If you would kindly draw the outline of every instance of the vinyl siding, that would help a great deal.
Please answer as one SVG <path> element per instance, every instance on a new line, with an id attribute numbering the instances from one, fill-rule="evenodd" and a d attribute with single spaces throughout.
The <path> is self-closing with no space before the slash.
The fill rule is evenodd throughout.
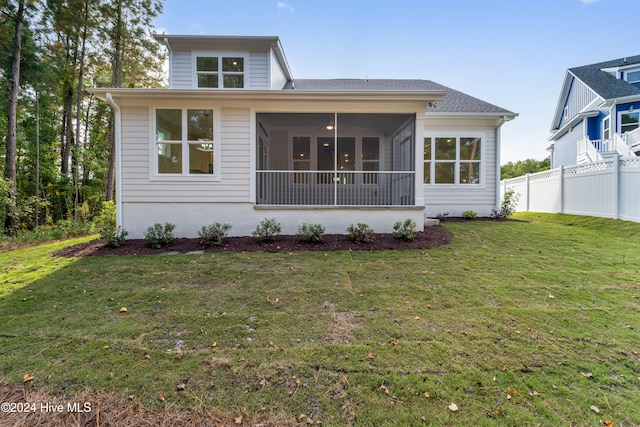
<path id="1" fill-rule="evenodd" d="M 580 112 L 593 101 L 597 98 L 596 94 L 587 86 L 577 79 L 572 80 L 571 86 L 563 107 L 567 107 L 568 113 L 567 119 L 564 118 L 564 114 L 562 111 L 559 127 L 562 127 L 566 122 L 571 120 L 576 115 Z"/>
<path id="2" fill-rule="evenodd" d="M 269 56 L 267 52 L 249 52 L 249 60 L 248 73 L 249 71 L 248 81 L 246 84 L 246 89 L 269 89 Z"/>
<path id="3" fill-rule="evenodd" d="M 174 51 L 172 54 L 172 80 L 170 83 L 170 87 L 174 89 L 189 89 L 193 87 L 192 78 L 192 66 L 191 51 Z"/>
<path id="4" fill-rule="evenodd" d="M 577 144 L 584 136 L 584 126 L 583 122 L 578 123 L 573 129 L 554 142 L 553 169 L 562 166 L 571 166 L 577 164 Z"/>
<path id="5" fill-rule="evenodd" d="M 248 202 L 250 185 L 250 112 L 248 108 L 221 108 L 221 142 L 220 147 L 221 165 L 221 181 L 191 179 L 187 177 L 183 180 L 153 180 L 149 170 L 149 162 L 156 161 L 150 154 L 153 142 L 149 127 L 149 108 L 127 107 L 122 110 L 123 203 L 154 202 L 192 202 L 196 203 L 207 202 Z"/>
<path id="6" fill-rule="evenodd" d="M 271 63 L 270 76 L 271 79 L 270 84 L 270 89 L 279 90 L 283 88 L 287 82 L 287 79 L 273 51 L 270 51 L 270 65 Z"/>
<path id="7" fill-rule="evenodd" d="M 427 120 L 425 127 L 425 136 L 439 135 L 460 136 L 468 136 L 472 134 L 483 136 L 482 142 L 483 146 L 481 173 L 481 184 L 477 185 L 468 184 L 456 185 L 440 185 L 434 184 L 424 185 L 424 199 L 426 215 L 432 217 L 440 213 L 448 213 L 452 216 L 459 216 L 463 211 L 472 210 L 482 216 L 489 215 L 491 211 L 496 205 L 497 182 L 496 178 L 496 125 L 488 121 L 458 119 L 442 123 Z"/>

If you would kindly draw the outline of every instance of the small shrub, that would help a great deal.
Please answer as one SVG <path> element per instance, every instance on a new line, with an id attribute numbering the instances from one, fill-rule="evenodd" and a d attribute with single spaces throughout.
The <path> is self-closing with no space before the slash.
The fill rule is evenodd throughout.
<path id="1" fill-rule="evenodd" d="M 509 188 L 505 192 L 502 200 L 500 206 L 500 210 L 493 209 L 490 216 L 494 219 L 506 219 L 512 216 L 516 209 L 520 194 L 515 192 L 513 189 Z"/>
<path id="2" fill-rule="evenodd" d="M 116 204 L 112 201 L 103 201 L 100 213 L 95 217 L 94 222 L 97 230 L 101 239 L 106 240 L 108 239 L 116 233 Z"/>
<path id="3" fill-rule="evenodd" d="M 355 227 L 352 223 L 347 229 L 347 231 L 353 241 L 358 244 L 363 243 L 367 243 L 375 241 L 375 234 L 374 230 L 370 228 L 367 224 L 359 223 Z"/>
<path id="4" fill-rule="evenodd" d="M 117 227 L 116 231 L 110 236 L 106 240 L 106 245 L 115 248 L 121 246 L 125 242 L 128 232 L 120 227 Z"/>
<path id="5" fill-rule="evenodd" d="M 468 210 L 464 212 L 463 211 L 462 216 L 463 218 L 469 220 L 475 219 L 477 217 L 477 213 L 475 211 L 471 210 Z"/>
<path id="6" fill-rule="evenodd" d="M 201 243 L 206 246 L 220 246 L 224 237 L 226 237 L 228 233 L 231 228 L 231 224 L 216 222 L 215 223 L 202 227 L 198 234 L 201 239 Z"/>
<path id="7" fill-rule="evenodd" d="M 165 223 L 164 226 L 159 223 L 157 223 L 147 229 L 145 235 L 145 239 L 150 243 L 151 247 L 158 249 L 162 248 L 168 245 L 174 241 L 174 236 L 172 232 L 176 225 L 169 223 Z"/>
<path id="8" fill-rule="evenodd" d="M 251 232 L 253 236 L 264 242 L 273 240 L 276 236 L 280 234 L 281 230 L 281 224 L 274 218 L 264 218 L 258 225 L 255 231 Z"/>
<path id="9" fill-rule="evenodd" d="M 309 224 L 303 223 L 303 225 L 298 228 L 296 235 L 298 239 L 307 242 L 318 243 L 322 241 L 322 236 L 325 232 L 325 228 L 320 224 Z"/>
<path id="10" fill-rule="evenodd" d="M 398 221 L 394 224 L 393 229 L 393 234 L 396 238 L 407 241 L 413 241 L 415 238 L 417 233 L 416 228 L 416 222 L 409 218 L 404 221 Z"/>

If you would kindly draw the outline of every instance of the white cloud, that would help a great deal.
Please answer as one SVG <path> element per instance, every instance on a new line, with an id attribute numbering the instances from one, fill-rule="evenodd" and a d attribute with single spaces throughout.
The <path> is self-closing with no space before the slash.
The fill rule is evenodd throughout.
<path id="1" fill-rule="evenodd" d="M 291 12 L 295 12 L 294 11 L 293 7 L 283 2 L 279 1 L 278 3 L 277 1 L 277 8 L 280 10 L 287 10 Z M 589 1 L 594 1 L 592 0 L 591 0 Z"/>

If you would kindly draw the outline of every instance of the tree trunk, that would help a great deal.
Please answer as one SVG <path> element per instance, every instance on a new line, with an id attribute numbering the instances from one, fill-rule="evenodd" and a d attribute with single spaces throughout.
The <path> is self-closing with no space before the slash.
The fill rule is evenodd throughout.
<path id="1" fill-rule="evenodd" d="M 122 44 L 123 38 L 122 5 L 122 0 L 117 0 L 116 20 L 113 31 L 112 40 L 114 51 L 112 78 L 112 84 L 115 89 L 121 87 L 122 73 Z M 115 140 L 116 140 L 115 129 L 115 114 L 113 112 L 110 118 L 110 140 L 109 165 L 105 199 L 108 201 L 113 200 L 115 192 L 116 147 Z"/>
<path id="2" fill-rule="evenodd" d="M 15 19 L 15 27 L 12 57 L 11 84 L 8 106 L 7 129 L 5 178 L 10 182 L 9 201 L 9 207 L 15 207 L 17 202 L 16 150 L 17 146 L 17 136 L 16 132 L 18 96 L 20 87 L 20 67 L 22 43 L 22 35 L 25 12 L 25 0 L 18 1 L 18 10 Z M 10 208 L 6 217 L 4 227 L 12 231 L 17 228 L 17 222 L 15 216 L 15 209 Z"/>

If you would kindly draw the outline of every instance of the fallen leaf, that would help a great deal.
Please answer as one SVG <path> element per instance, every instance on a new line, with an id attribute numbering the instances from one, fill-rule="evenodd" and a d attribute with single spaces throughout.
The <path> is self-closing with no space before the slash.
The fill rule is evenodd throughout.
<path id="1" fill-rule="evenodd" d="M 606 427 L 613 427 L 613 425 L 614 425 L 612 421 L 603 421 L 603 425 Z"/>
<path id="2" fill-rule="evenodd" d="M 382 386 L 381 384 L 380 389 L 383 391 L 387 394 L 389 394 L 389 391 L 387 387 L 383 385 Z"/>
<path id="3" fill-rule="evenodd" d="M 458 406 L 454 403 L 451 403 L 448 407 L 449 410 L 453 412 L 455 412 L 459 410 Z"/>
<path id="4" fill-rule="evenodd" d="M 517 393 L 516 390 L 511 387 L 508 387 L 507 390 L 509 394 L 514 395 Z"/>
<path id="5" fill-rule="evenodd" d="M 398 344 L 398 340 L 394 339 L 395 340 L 391 340 L 390 342 L 393 346 L 397 346 Z"/>
<path id="6" fill-rule="evenodd" d="M 505 366 L 501 368 L 502 373 L 503 372 L 507 372 L 508 370 L 506 366 Z"/>
<path id="7" fill-rule="evenodd" d="M 581 372 L 582 375 L 588 378 L 593 378 L 593 374 L 590 372 Z"/>
<path id="8" fill-rule="evenodd" d="M 426 269 L 422 269 L 422 273 L 424 274 L 428 272 Z"/>
<path id="9" fill-rule="evenodd" d="M 25 383 L 31 381 L 36 377 L 30 373 L 25 373 L 23 377 L 23 382 Z"/>
<path id="10" fill-rule="evenodd" d="M 213 342 L 211 346 L 214 348 L 218 347 L 217 346 L 217 342 Z"/>
<path id="11" fill-rule="evenodd" d="M 539 393 L 538 392 L 534 390 L 535 391 L 529 392 L 529 395 L 534 396 L 539 396 Z"/>
<path id="12" fill-rule="evenodd" d="M 200 327 L 200 333 L 203 334 L 205 332 L 203 327 Z"/>
<path id="13" fill-rule="evenodd" d="M 148 360 L 152 359 L 150 358 L 152 357 L 148 354 L 145 354 L 144 358 Z"/>
<path id="14" fill-rule="evenodd" d="M 430 394 L 429 392 L 425 392 L 424 394 L 425 398 L 430 398 Z"/>
<path id="15" fill-rule="evenodd" d="M 306 420 L 307 424 L 311 425 L 315 422 L 310 418 L 308 417 Z"/>
<path id="16" fill-rule="evenodd" d="M 165 395 L 163 393 L 159 393 L 157 397 L 158 400 L 161 401 L 165 401 Z"/>
<path id="17" fill-rule="evenodd" d="M 105 345 L 104 344 L 103 349 L 107 349 L 111 346 L 108 345 Z"/>
<path id="18" fill-rule="evenodd" d="M 600 412 L 599 408 L 593 405 L 590 408 L 594 413 L 599 414 L 600 414 Z"/>
<path id="19" fill-rule="evenodd" d="M 551 299 L 555 299 L 555 296 L 551 294 L 549 294 L 549 298 Z"/>
<path id="20" fill-rule="evenodd" d="M 177 354 L 179 355 L 176 355 L 174 359 L 177 361 L 181 360 L 183 356 L 181 354 Z"/>
<path id="21" fill-rule="evenodd" d="M 374 357 L 372 352 L 368 352 L 367 357 L 366 355 L 366 359 L 373 359 Z"/>
<path id="22" fill-rule="evenodd" d="M 238 425 L 242 423 L 243 417 L 241 414 L 240 416 L 239 416 L 235 418 L 234 419 L 234 423 Z"/>
<path id="23" fill-rule="evenodd" d="M 119 312 L 122 313 L 127 313 L 128 311 L 129 310 L 125 307 L 121 307 L 123 308 L 120 308 Z"/>
<path id="24" fill-rule="evenodd" d="M 415 320 L 421 320 L 421 319 L 418 315 L 417 317 L 416 315 Z"/>
<path id="25" fill-rule="evenodd" d="M 511 400 L 512 399 L 512 395 L 511 394 L 507 394 L 506 398 L 507 400 Z"/>
<path id="26" fill-rule="evenodd" d="M 186 385 L 184 382 L 177 385 L 177 390 L 180 391 L 184 391 L 186 387 Z"/>
<path id="27" fill-rule="evenodd" d="M 299 419 L 305 419 L 307 418 L 306 414 L 300 414 Z"/>

